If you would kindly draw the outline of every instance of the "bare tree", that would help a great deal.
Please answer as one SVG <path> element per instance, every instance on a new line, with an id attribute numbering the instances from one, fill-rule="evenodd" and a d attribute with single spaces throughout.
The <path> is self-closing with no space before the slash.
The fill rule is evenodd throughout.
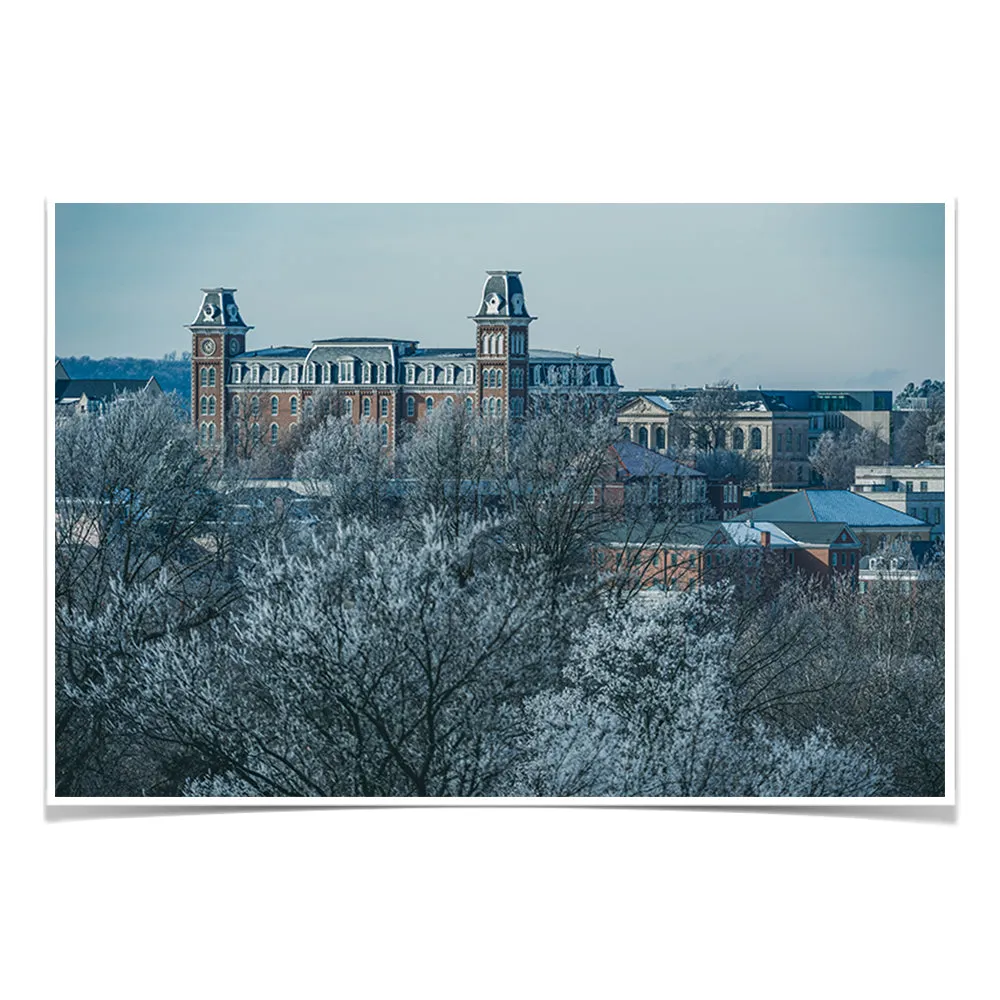
<path id="1" fill-rule="evenodd" d="M 690 445 L 700 451 L 723 447 L 739 410 L 739 394 L 731 380 L 721 380 L 713 385 L 707 386 L 694 395 L 689 406 L 681 415 L 680 421 L 688 432 Z"/>
<path id="2" fill-rule="evenodd" d="M 874 465 L 885 464 L 889 457 L 888 445 L 875 430 L 865 429 L 859 432 L 842 431 L 838 436 L 829 431 L 821 435 L 810 458 L 811 466 L 822 476 L 824 484 L 830 488 L 847 489 L 855 482 L 855 468 L 860 465 Z"/>

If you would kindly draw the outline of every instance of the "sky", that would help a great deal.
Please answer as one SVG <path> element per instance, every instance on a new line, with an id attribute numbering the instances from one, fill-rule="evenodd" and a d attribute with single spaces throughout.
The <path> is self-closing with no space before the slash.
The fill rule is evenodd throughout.
<path id="1" fill-rule="evenodd" d="M 308 344 L 315 339 L 356 336 L 413 338 L 425 346 L 472 346 L 474 314 L 487 269 L 520 270 L 532 323 L 530 345 L 613 357 L 619 381 L 628 389 L 701 385 L 725 378 L 751 388 L 901 389 L 907 382 L 945 378 L 945 210 L 942 204 L 681 205 L 589 204 L 59 204 L 55 210 L 55 355 L 158 357 L 191 349 L 186 325 L 195 319 L 202 286 L 235 286 L 242 316 L 252 326 L 247 348 Z"/>

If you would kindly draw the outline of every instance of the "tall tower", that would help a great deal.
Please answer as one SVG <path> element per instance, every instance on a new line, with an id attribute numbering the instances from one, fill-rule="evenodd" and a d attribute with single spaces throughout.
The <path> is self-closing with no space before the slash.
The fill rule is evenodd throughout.
<path id="1" fill-rule="evenodd" d="M 476 324 L 476 352 L 478 396 L 482 412 L 487 415 L 504 415 L 515 418 L 523 416 L 527 410 L 528 372 L 528 327 L 535 317 L 528 315 L 518 271 L 495 270 L 488 271 L 477 313 L 471 317 Z"/>
<path id="2" fill-rule="evenodd" d="M 194 322 L 186 326 L 192 334 L 192 387 L 191 398 L 192 418 L 198 433 L 199 448 L 206 453 L 221 453 L 226 438 L 227 426 L 225 383 L 231 357 L 245 352 L 245 338 L 247 331 L 254 327 L 244 324 L 234 297 L 235 288 L 201 288 L 203 295 L 200 308 Z"/>

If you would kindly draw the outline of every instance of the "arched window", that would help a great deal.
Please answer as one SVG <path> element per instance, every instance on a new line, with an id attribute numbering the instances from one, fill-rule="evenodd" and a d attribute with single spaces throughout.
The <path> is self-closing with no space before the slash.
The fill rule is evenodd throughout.
<path id="1" fill-rule="evenodd" d="M 488 412 L 491 417 L 495 415 L 495 397 L 490 397 L 487 404 Z"/>
<path id="2" fill-rule="evenodd" d="M 240 365 L 236 364 L 231 366 L 231 381 L 237 383 L 241 381 L 242 369 Z"/>
<path id="3" fill-rule="evenodd" d="M 344 412 L 345 416 L 351 417 L 353 413 L 353 401 L 350 397 L 344 400 Z"/>
<path id="4" fill-rule="evenodd" d="M 215 424 L 209 424 L 208 429 L 208 438 L 210 443 L 214 442 L 216 435 L 216 429 Z"/>
<path id="5" fill-rule="evenodd" d="M 497 386 L 503 388 L 503 373 L 502 369 L 497 371 Z"/>
<path id="6" fill-rule="evenodd" d="M 200 383 L 202 387 L 207 387 L 208 383 L 208 369 L 203 367 L 201 370 L 201 376 Z"/>
<path id="7" fill-rule="evenodd" d="M 362 368 L 362 381 L 366 383 L 371 382 L 371 366 L 368 362 L 364 362 Z"/>
<path id="8" fill-rule="evenodd" d="M 297 397 L 293 396 L 290 399 L 290 415 L 297 415 L 298 411 L 298 401 Z"/>
<path id="9" fill-rule="evenodd" d="M 362 401 L 362 413 L 364 417 L 370 417 L 371 413 L 371 400 L 369 397 L 365 397 Z"/>
<path id="10" fill-rule="evenodd" d="M 259 425 L 255 422 L 251 428 L 251 437 L 253 442 L 255 443 L 259 442 L 260 438 L 260 430 Z"/>
<path id="11" fill-rule="evenodd" d="M 486 375 L 487 373 L 486 385 L 489 387 L 496 387 L 496 369 L 488 369 Z"/>
<path id="12" fill-rule="evenodd" d="M 308 418 L 313 415 L 315 406 L 314 400 L 311 396 L 306 398 L 304 405 L 305 414 Z"/>
<path id="13" fill-rule="evenodd" d="M 216 398 L 212 395 L 208 400 L 208 414 L 211 416 L 215 416 L 216 412 Z"/>
<path id="14" fill-rule="evenodd" d="M 412 396 L 407 398 L 406 409 L 407 417 L 412 418 L 415 413 L 415 401 Z"/>
<path id="15" fill-rule="evenodd" d="M 380 436 L 381 444 L 383 447 L 387 446 L 388 440 L 388 425 L 384 423 L 380 427 Z"/>
<path id="16" fill-rule="evenodd" d="M 445 398 L 445 406 L 447 410 L 451 411 L 454 406 L 454 402 L 453 397 L 449 396 Z"/>
<path id="17" fill-rule="evenodd" d="M 501 417 L 503 410 L 503 399 L 498 398 L 496 402 L 496 413 L 497 417 Z"/>
<path id="18" fill-rule="evenodd" d="M 786 451 L 790 453 L 793 449 L 793 430 L 789 427 L 786 431 Z"/>
<path id="19" fill-rule="evenodd" d="M 639 438 L 638 443 L 644 447 L 648 447 L 648 432 L 647 427 L 643 426 L 639 428 Z"/>
<path id="20" fill-rule="evenodd" d="M 206 395 L 202 395 L 200 402 L 200 411 L 201 415 L 207 415 L 208 409 L 208 398 Z"/>
<path id="21" fill-rule="evenodd" d="M 732 446 L 734 450 L 743 450 L 745 442 L 744 431 L 738 427 L 733 430 L 732 441 Z"/>
<path id="22" fill-rule="evenodd" d="M 473 404 L 473 400 L 470 398 L 466 398 L 465 403 L 465 408 L 467 415 L 472 416 L 474 407 Z"/>
<path id="23" fill-rule="evenodd" d="M 665 430 L 662 426 L 658 426 L 655 431 L 656 449 L 661 451 L 665 449 Z"/>
<path id="24" fill-rule="evenodd" d="M 380 416 L 384 418 L 388 416 L 388 399 L 383 397 L 380 401 Z"/>
<path id="25" fill-rule="evenodd" d="M 278 396 L 272 396 L 270 405 L 271 407 L 271 415 L 277 415 L 278 413 L 279 405 Z"/>
<path id="26" fill-rule="evenodd" d="M 434 402 L 433 398 L 427 397 L 425 401 L 425 408 L 427 413 L 431 412 L 433 408 Z"/>
<path id="27" fill-rule="evenodd" d="M 202 444 L 207 443 L 208 427 L 207 423 L 203 422 L 200 427 L 200 440 Z"/>
<path id="28" fill-rule="evenodd" d="M 240 397 L 233 397 L 232 404 L 233 413 L 234 417 L 239 417 L 240 413 Z"/>
<path id="29" fill-rule="evenodd" d="M 253 416 L 258 416 L 260 408 L 259 397 L 253 396 L 251 402 L 251 409 Z"/>
<path id="30" fill-rule="evenodd" d="M 277 444 L 279 432 L 277 423 L 272 423 L 270 429 L 270 440 L 271 444 Z"/>
<path id="31" fill-rule="evenodd" d="M 753 450 L 759 450 L 762 446 L 762 437 L 760 428 L 755 427 L 751 429 L 750 440 L 750 448 Z"/>
<path id="32" fill-rule="evenodd" d="M 497 348 L 496 353 L 503 354 L 504 350 L 504 338 L 502 334 L 497 337 Z"/>
<path id="33" fill-rule="evenodd" d="M 216 387 L 216 372 L 215 367 L 208 369 L 208 383 L 209 387 Z"/>

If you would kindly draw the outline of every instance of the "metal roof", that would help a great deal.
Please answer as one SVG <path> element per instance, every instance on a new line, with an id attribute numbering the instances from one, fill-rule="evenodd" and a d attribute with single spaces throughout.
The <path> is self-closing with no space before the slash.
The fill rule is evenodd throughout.
<path id="1" fill-rule="evenodd" d="M 849 490 L 803 490 L 763 505 L 741 515 L 738 520 L 756 522 L 763 519 L 779 523 L 788 522 L 839 522 L 854 527 L 914 527 L 925 526 L 923 522 Z"/>

